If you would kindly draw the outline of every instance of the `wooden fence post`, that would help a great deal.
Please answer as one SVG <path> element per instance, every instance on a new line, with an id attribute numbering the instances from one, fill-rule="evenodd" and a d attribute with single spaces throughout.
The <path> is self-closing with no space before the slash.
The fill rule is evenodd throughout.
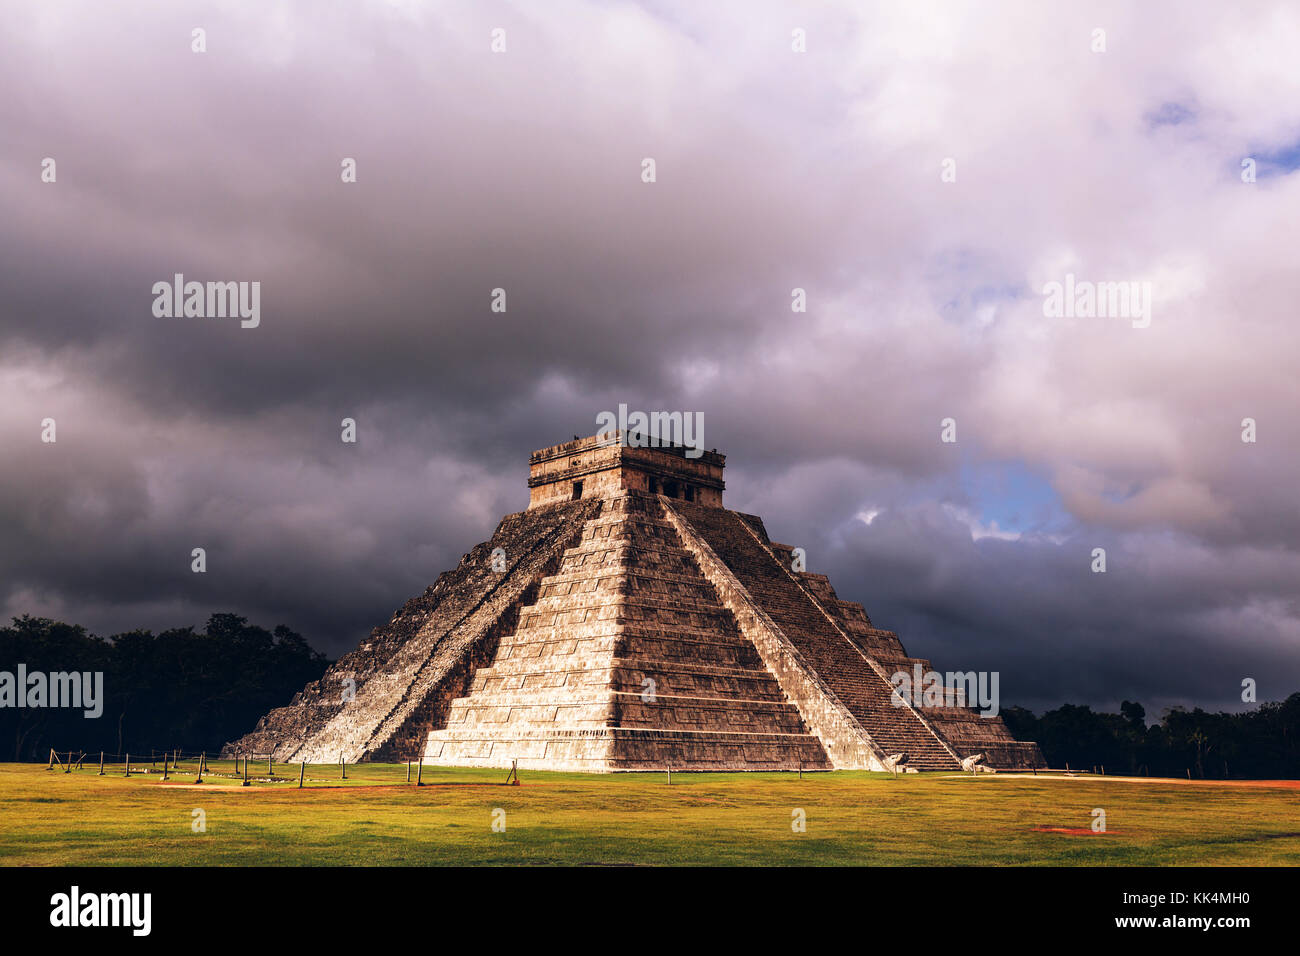
<path id="1" fill-rule="evenodd" d="M 105 775 L 104 770 L 104 753 L 102 750 L 99 763 L 99 770 L 98 775 L 101 776 Z"/>
<path id="2" fill-rule="evenodd" d="M 423 758 L 423 754 L 421 754 L 417 770 L 417 786 L 422 786 L 422 774 Z"/>
<path id="3" fill-rule="evenodd" d="M 125 766 L 125 776 L 130 777 L 130 765 L 129 752 L 124 756 L 126 757 Z"/>
<path id="4" fill-rule="evenodd" d="M 346 779 L 346 766 L 344 756 L 341 752 L 340 757 L 341 779 Z"/>
<path id="5" fill-rule="evenodd" d="M 55 752 L 53 748 L 50 749 L 49 764 L 46 770 L 52 770 L 54 765 L 55 757 Z"/>
<path id="6" fill-rule="evenodd" d="M 410 784 L 411 776 L 412 761 L 408 758 L 408 765 L 407 769 L 406 782 Z"/>
<path id="7" fill-rule="evenodd" d="M 248 756 L 245 752 L 243 764 L 243 779 L 242 786 L 249 786 L 250 784 L 248 777 Z"/>
<path id="8" fill-rule="evenodd" d="M 300 763 L 300 778 L 298 786 L 299 789 L 302 789 L 305 776 L 305 760 Z"/>

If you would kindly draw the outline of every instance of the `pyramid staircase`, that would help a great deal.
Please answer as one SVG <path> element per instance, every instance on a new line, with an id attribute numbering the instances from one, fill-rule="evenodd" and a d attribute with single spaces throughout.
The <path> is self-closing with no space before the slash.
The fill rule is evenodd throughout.
<path id="1" fill-rule="evenodd" d="M 606 499 L 602 515 L 587 522 L 578 545 L 566 552 L 558 572 L 542 580 L 537 602 L 521 612 L 515 631 L 501 640 L 491 665 L 476 672 L 468 695 L 453 702 L 445 727 L 429 734 L 425 759 L 441 765 L 504 766 L 517 759 L 521 767 L 608 770 L 670 767 L 683 770 L 830 769 L 829 758 L 705 578 L 666 520 L 656 496 L 632 494 Z"/>
<path id="2" fill-rule="evenodd" d="M 859 724 L 863 732 L 884 755 L 906 753 L 909 767 L 920 770 L 959 769 L 961 760 L 912 707 L 896 703 L 886 671 L 853 642 L 767 543 L 765 534 L 754 529 L 758 519 L 722 509 L 705 507 L 674 500 L 667 505 L 684 518 L 739 581 L 741 585 L 783 633 Z"/>

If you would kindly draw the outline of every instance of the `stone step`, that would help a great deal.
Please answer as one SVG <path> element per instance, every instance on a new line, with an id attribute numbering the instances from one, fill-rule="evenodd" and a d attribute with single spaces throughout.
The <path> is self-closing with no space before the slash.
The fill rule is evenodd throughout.
<path id="1" fill-rule="evenodd" d="M 809 734 L 755 734 L 709 731 L 638 730 L 621 728 L 593 730 L 492 733 L 477 730 L 443 734 L 429 740 L 424 759 L 438 765 L 507 768 L 516 760 L 521 769 L 601 771 L 670 769 L 681 771 L 792 770 L 832 770 L 818 739 Z"/>
<path id="2" fill-rule="evenodd" d="M 496 662 L 546 658 L 545 667 L 561 666 L 588 667 L 610 662 L 614 655 L 658 659 L 674 666 L 685 663 L 741 668 L 755 668 L 763 666 L 752 646 L 724 640 L 700 640 L 687 637 L 662 636 L 624 632 L 616 635 L 605 635 L 589 638 L 561 638 L 553 635 L 521 642 L 517 634 L 499 647 L 495 658 Z"/>
<path id="3" fill-rule="evenodd" d="M 658 697 L 652 702 L 643 701 L 638 695 L 599 693 L 594 697 L 530 702 L 511 699 L 510 695 L 477 694 L 454 701 L 444 729 L 460 729 L 467 726 L 521 725 L 535 729 L 549 724 L 570 729 L 603 726 L 669 729 L 737 731 L 798 734 L 805 731 L 796 708 L 785 702 L 744 701 L 683 697 Z"/>
<path id="4" fill-rule="evenodd" d="M 763 669 L 706 668 L 687 665 L 672 666 L 663 661 L 632 661 L 618 657 L 612 664 L 595 665 L 580 669 L 563 668 L 543 669 L 530 662 L 512 661 L 502 662 L 477 671 L 470 688 L 472 693 L 491 693 L 505 691 L 547 693 L 574 692 L 594 686 L 602 686 L 621 693 L 643 694 L 653 686 L 654 695 L 711 697 L 747 700 L 783 701 L 785 697 L 776 681 Z"/>

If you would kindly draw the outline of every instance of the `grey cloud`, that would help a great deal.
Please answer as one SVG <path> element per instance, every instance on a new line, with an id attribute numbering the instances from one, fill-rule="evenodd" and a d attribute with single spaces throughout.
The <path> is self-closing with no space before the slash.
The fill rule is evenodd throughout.
<path id="1" fill-rule="evenodd" d="M 1112 8 L 1112 37 L 1143 37 L 1144 62 L 1115 47 L 1103 64 L 1089 58 L 1077 19 L 1055 10 L 958 10 L 926 23 L 915 10 L 833 5 L 807 13 L 809 54 L 790 55 L 788 15 L 777 5 L 565 5 L 544 16 L 527 6 L 286 4 L 273 15 L 254 3 L 186 7 L 74 4 L 15 9 L 0 45 L 0 291 L 0 600 L 7 612 L 53 612 L 101 630 L 196 623 L 214 609 L 292 625 L 333 654 L 343 651 L 524 503 L 527 452 L 592 430 L 596 413 L 619 404 L 704 411 L 706 444 L 728 453 L 728 504 L 764 515 L 774 536 L 806 547 L 839 590 L 938 663 L 1004 669 L 1003 695 L 1022 702 L 1232 702 L 1225 675 L 1269 673 L 1282 695 L 1296 689 L 1300 520 L 1293 503 L 1300 426 L 1294 414 L 1295 174 L 1248 187 L 1223 177 L 1223 158 L 1243 143 L 1291 144 L 1300 115 L 1289 42 L 1300 34 L 1294 13 Z M 1152 329 L 1044 321 L 1039 289 L 1069 269 L 1096 278 L 1154 276 L 1159 293 Z M 982 508 L 962 474 L 1008 460 L 1047 476 L 1057 496 L 1049 531 L 973 541 L 968 519 Z M 253 331 L 227 320 L 153 318 L 151 285 L 178 272 L 196 280 L 260 280 L 264 321 Z M 1170 101 L 1196 103 L 1196 121 L 1151 131 L 1148 118 Z M 1092 578 L 1077 555 L 1110 541 L 1114 572 Z M 1236 436 L 1243 415 L 1259 419 L 1261 442 L 1245 447 Z M 505 23 L 511 52 L 487 53 L 488 29 Z M 940 418 L 959 419 L 958 447 L 938 442 Z M 188 573 L 193 546 L 209 548 L 209 574 Z M 361 442 L 342 446 L 337 422 L 355 416 Z M 189 53 L 190 28 L 208 29 L 209 53 Z M 39 443 L 38 422 L 58 419 L 58 445 Z M 1247 63 L 1223 56 L 1225 38 L 1255 51 Z M 58 160 L 58 184 L 39 182 L 39 160 Z M 341 158 L 357 158 L 359 182 L 339 182 Z M 639 182 L 642 157 L 657 158 L 659 182 Z M 510 311 L 491 314 L 489 293 L 506 287 Z M 939 182 L 939 161 L 957 158 L 958 182 Z M 809 312 L 790 312 L 791 288 L 808 290 Z"/>

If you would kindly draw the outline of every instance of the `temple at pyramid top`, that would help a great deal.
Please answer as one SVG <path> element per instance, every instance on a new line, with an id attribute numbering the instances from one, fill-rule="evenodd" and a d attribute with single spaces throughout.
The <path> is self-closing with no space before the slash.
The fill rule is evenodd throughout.
<path id="1" fill-rule="evenodd" d="M 654 446 L 643 435 L 616 430 L 537 450 L 530 457 L 530 508 L 566 500 L 593 497 L 604 497 L 626 491 L 640 491 L 722 508 L 724 456 L 716 451 L 704 451 L 671 444 Z"/>
<path id="2" fill-rule="evenodd" d="M 826 576 L 806 570 L 803 552 L 770 539 L 761 518 L 722 507 L 724 455 L 695 446 L 655 446 L 634 432 L 613 430 L 538 450 L 529 458 L 529 508 L 502 518 L 494 532 L 284 706 L 274 710 L 224 752 L 307 762 L 423 760 L 437 765 L 535 768 L 606 772 L 641 770 L 902 770 L 1021 769 L 1045 766 L 1036 744 L 1016 740 L 996 713 L 971 706 L 983 696 L 972 683 L 940 694 L 918 693 L 931 662 L 908 654 L 897 634 L 874 625 L 862 605 L 839 598 Z M 910 675 L 912 691 L 903 691 L 898 678 Z"/>

